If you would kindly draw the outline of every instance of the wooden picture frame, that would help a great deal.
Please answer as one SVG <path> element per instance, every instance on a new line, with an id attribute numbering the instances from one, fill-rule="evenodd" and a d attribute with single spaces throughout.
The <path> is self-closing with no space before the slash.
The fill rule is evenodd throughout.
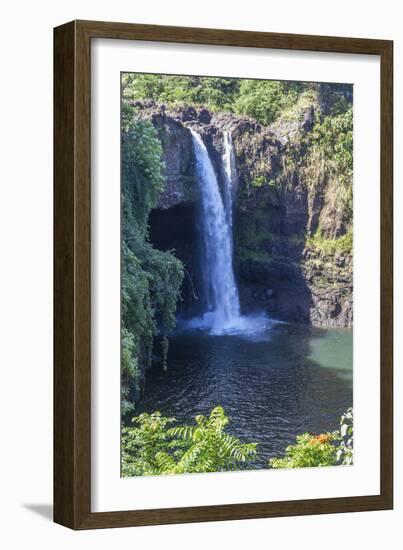
<path id="1" fill-rule="evenodd" d="M 73 529 L 102 528 L 315 514 L 391 509 L 393 505 L 393 381 L 392 358 L 393 335 L 392 252 L 393 106 L 393 41 L 300 35 L 85 21 L 74 21 L 58 27 L 54 31 L 54 326 L 54 521 Z M 90 230 L 91 210 L 90 181 L 90 126 L 91 40 L 95 38 L 105 38 L 198 44 L 362 54 L 380 56 L 381 70 L 381 322 L 381 485 L 379 494 L 367 496 L 161 509 L 92 513 L 90 500 L 91 460 L 91 390 L 90 358 L 91 354 Z"/>

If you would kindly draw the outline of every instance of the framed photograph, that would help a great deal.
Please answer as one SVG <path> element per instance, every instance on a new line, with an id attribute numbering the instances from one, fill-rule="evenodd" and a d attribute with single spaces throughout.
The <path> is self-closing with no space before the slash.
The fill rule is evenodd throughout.
<path id="1" fill-rule="evenodd" d="M 82 529 L 391 509 L 393 505 L 392 286 L 392 66 L 392 41 L 81 21 L 74 21 L 56 28 L 54 36 L 54 187 L 55 197 L 54 220 L 54 521 L 74 529 Z"/>

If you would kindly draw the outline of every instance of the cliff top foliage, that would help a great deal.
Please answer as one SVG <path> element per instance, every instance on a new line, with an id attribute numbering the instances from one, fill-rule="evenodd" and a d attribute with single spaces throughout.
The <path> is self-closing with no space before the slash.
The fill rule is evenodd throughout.
<path id="1" fill-rule="evenodd" d="M 326 201 L 335 210 L 339 210 L 343 219 L 339 234 L 350 231 L 352 227 L 353 124 L 352 91 L 351 85 L 301 82 L 278 81 L 208 77 L 142 74 L 127 73 L 122 76 L 123 94 L 123 110 L 130 108 L 129 100 L 152 100 L 158 104 L 174 107 L 187 105 L 205 107 L 213 112 L 226 112 L 249 117 L 272 130 L 288 144 L 283 154 L 284 166 L 282 175 L 268 177 L 264 157 L 250 159 L 250 176 L 243 191 L 247 192 L 251 189 L 287 187 L 287 182 L 294 186 L 296 172 L 309 188 L 320 187 L 325 182 L 327 189 Z"/>
<path id="2" fill-rule="evenodd" d="M 301 96 L 307 100 L 315 94 L 319 94 L 321 101 L 329 101 L 329 90 L 315 83 L 250 79 L 165 75 L 126 73 L 122 76 L 123 98 L 128 99 L 151 100 L 171 106 L 184 105 L 203 106 L 214 112 L 220 112 L 225 111 L 252 117 L 258 122 L 266 126 L 272 123 L 283 113 L 291 113 Z M 332 91 L 342 94 L 346 89 L 346 85 L 332 85 Z M 330 102 L 335 99 L 332 95 Z"/>

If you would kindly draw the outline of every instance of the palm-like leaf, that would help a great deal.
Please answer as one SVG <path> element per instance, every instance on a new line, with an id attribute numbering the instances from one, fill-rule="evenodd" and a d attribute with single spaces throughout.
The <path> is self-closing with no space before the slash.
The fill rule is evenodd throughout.
<path id="1" fill-rule="evenodd" d="M 134 419 L 138 427 L 123 430 L 124 444 L 123 460 L 125 465 L 123 471 L 130 475 L 134 472 L 140 471 L 145 475 L 149 475 L 223 471 L 244 468 L 250 460 L 256 456 L 256 443 L 243 443 L 234 436 L 225 432 L 229 420 L 221 406 L 217 406 L 213 409 L 208 417 L 201 415 L 196 416 L 194 425 L 168 427 L 175 419 L 165 418 L 158 412 L 149 415 L 145 413 Z"/>

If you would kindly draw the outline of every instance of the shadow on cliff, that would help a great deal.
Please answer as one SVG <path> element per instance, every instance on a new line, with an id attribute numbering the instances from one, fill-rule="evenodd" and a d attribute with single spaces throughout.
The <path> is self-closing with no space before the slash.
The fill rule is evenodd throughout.
<path id="1" fill-rule="evenodd" d="M 184 264 L 184 276 L 181 291 L 181 299 L 177 308 L 177 313 L 186 317 L 196 316 L 204 312 L 204 299 L 201 292 L 202 284 L 202 277 L 200 265 L 200 240 L 199 236 L 197 204 L 193 201 L 188 201 L 176 205 L 170 208 L 157 208 L 152 210 L 149 218 L 150 240 L 157 249 L 174 251 L 175 256 Z"/>
<path id="2" fill-rule="evenodd" d="M 278 255 L 274 251 L 268 259 L 255 259 L 251 258 L 239 261 L 237 272 L 239 284 L 241 303 L 245 313 L 264 310 L 271 316 L 278 319 L 299 323 L 310 323 L 311 312 L 314 307 L 314 301 L 311 290 L 308 284 L 300 262 L 303 256 L 303 244 L 299 252 L 294 248 L 292 256 Z M 285 239 L 283 247 L 287 246 Z"/>

